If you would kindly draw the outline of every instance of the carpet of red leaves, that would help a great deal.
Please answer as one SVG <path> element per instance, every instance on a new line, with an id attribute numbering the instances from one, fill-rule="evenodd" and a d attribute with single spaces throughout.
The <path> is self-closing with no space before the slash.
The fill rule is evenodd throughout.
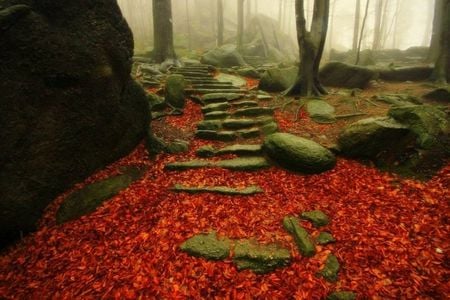
<path id="1" fill-rule="evenodd" d="M 450 275 L 449 207 L 450 165 L 443 169 L 437 176 L 427 183 L 400 179 L 351 160 L 339 159 L 335 169 L 319 175 L 299 175 L 275 167 L 255 172 L 232 172 L 220 169 L 198 170 L 178 172 L 164 170 L 164 165 L 172 161 L 193 158 L 198 147 L 207 143 L 203 141 L 193 140 L 190 153 L 177 155 L 161 155 L 149 162 L 142 144 L 131 154 L 101 171 L 58 198 L 48 208 L 37 232 L 27 237 L 23 241 L 0 256 L 0 299 L 112 299 L 322 299 L 330 292 L 336 290 L 351 290 L 358 293 L 359 298 L 384 299 L 445 299 L 450 293 L 448 282 Z M 193 234 L 215 230 L 221 235 L 236 239 L 252 237 L 262 242 L 277 242 L 290 249 L 294 258 L 291 265 L 266 275 L 256 275 L 249 271 L 239 272 L 229 259 L 223 262 L 211 262 L 190 256 L 178 250 L 178 246 Z M 60 226 L 55 225 L 55 214 L 60 203 L 70 192 L 86 184 L 119 173 L 120 166 L 140 165 L 149 167 L 144 177 L 99 208 L 96 212 Z M 318 247 L 318 254 L 312 258 L 304 258 L 299 255 L 291 236 L 284 231 L 281 222 L 284 216 L 312 209 L 321 209 L 329 215 L 332 221 L 324 230 L 331 231 L 337 240 L 336 244 Z M 176 182 L 191 186 L 204 185 L 225 185 L 235 187 L 258 184 L 265 190 L 264 194 L 249 196 L 227 196 L 212 194 L 191 195 L 170 192 L 169 188 Z M 315 276 L 330 251 L 337 256 L 342 265 L 338 283 L 331 284 Z M 168 120 L 174 126 L 188 126 L 199 115 L 197 110 L 191 114 Z M 306 222 L 302 224 L 315 235 L 320 233 Z"/>

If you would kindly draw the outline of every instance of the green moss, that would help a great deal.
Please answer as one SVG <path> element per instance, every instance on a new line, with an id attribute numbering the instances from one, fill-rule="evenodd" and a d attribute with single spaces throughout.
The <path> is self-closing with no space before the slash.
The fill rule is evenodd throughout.
<path id="1" fill-rule="evenodd" d="M 250 129 L 246 129 L 238 130 L 237 133 L 241 138 L 247 139 L 256 138 L 260 136 L 260 132 L 258 128 L 248 128 Z"/>
<path id="2" fill-rule="evenodd" d="M 221 102 L 223 103 L 216 103 L 207 105 L 203 107 L 202 108 L 202 112 L 205 114 L 215 111 L 225 111 L 232 107 L 231 106 L 230 104 L 226 102 Z"/>
<path id="3" fill-rule="evenodd" d="M 215 140 L 227 142 L 233 141 L 237 139 L 237 135 L 236 132 L 232 131 L 224 131 L 204 130 L 197 130 L 196 135 L 199 138 L 209 140 Z"/>
<path id="4" fill-rule="evenodd" d="M 263 157 L 242 157 L 240 158 L 232 159 L 228 160 L 224 160 L 217 162 L 216 166 L 227 169 L 241 171 L 247 171 L 258 170 L 264 168 L 266 168 L 270 166 L 266 159 Z"/>
<path id="5" fill-rule="evenodd" d="M 222 121 L 216 120 L 206 120 L 199 123 L 198 122 L 197 129 L 200 130 L 220 130 L 222 127 Z"/>
<path id="6" fill-rule="evenodd" d="M 231 244 L 229 239 L 218 239 L 215 232 L 212 232 L 208 234 L 199 234 L 192 237 L 184 242 L 180 247 L 181 250 L 189 254 L 194 256 L 201 257 L 212 260 L 219 260 L 224 259 L 228 257 L 230 253 Z"/>
<path id="7" fill-rule="evenodd" d="M 301 214 L 301 218 L 309 221 L 312 222 L 315 227 L 319 227 L 324 226 L 329 224 L 329 219 L 327 215 L 326 214 L 319 210 L 316 210 L 312 211 L 304 212 Z"/>
<path id="8" fill-rule="evenodd" d="M 204 120 L 211 120 L 224 119 L 228 117 L 229 115 L 229 113 L 224 111 L 215 111 L 208 113 L 204 114 Z"/>
<path id="9" fill-rule="evenodd" d="M 216 153 L 217 150 L 212 146 L 211 145 L 207 145 L 199 148 L 196 152 L 197 156 L 202 157 L 213 157 Z"/>
<path id="10" fill-rule="evenodd" d="M 245 108 L 239 109 L 235 111 L 234 116 L 238 117 L 242 117 L 249 116 L 249 117 L 253 116 L 255 117 L 260 116 L 264 116 L 269 115 L 269 116 L 273 115 L 273 109 L 268 107 L 252 107 L 248 108 Z"/>
<path id="11" fill-rule="evenodd" d="M 318 275 L 324 277 L 324 279 L 330 282 L 336 282 L 338 279 L 338 274 L 340 267 L 340 265 L 337 259 L 337 257 L 332 254 L 329 254 L 326 260 L 324 268 L 318 273 Z"/>
<path id="12" fill-rule="evenodd" d="M 325 245 L 330 243 L 334 243 L 336 241 L 334 237 L 330 233 L 326 232 L 321 232 L 317 238 L 316 239 L 316 243 L 321 245 Z"/>
<path id="13" fill-rule="evenodd" d="M 356 293 L 348 291 L 336 291 L 338 292 L 333 292 L 333 293 L 327 296 L 326 300 L 355 300 L 356 298 Z"/>
<path id="14" fill-rule="evenodd" d="M 283 219 L 283 225 L 286 230 L 293 236 L 297 246 L 302 255 L 308 257 L 312 257 L 315 253 L 315 247 L 313 242 L 308 232 L 304 228 L 300 226 L 299 219 L 291 216 L 288 216 Z"/>
<path id="15" fill-rule="evenodd" d="M 223 122 L 223 127 L 227 129 L 239 129 L 251 127 L 255 125 L 256 124 L 255 120 L 251 119 L 228 119 Z"/>
<path id="16" fill-rule="evenodd" d="M 186 170 L 198 168 L 203 168 L 211 166 L 211 163 L 207 161 L 203 160 L 192 160 L 190 161 L 178 162 L 170 163 L 165 166 L 165 169 L 170 170 Z"/>
<path id="17" fill-rule="evenodd" d="M 221 155 L 226 154 L 247 155 L 257 155 L 261 154 L 262 150 L 262 146 L 260 145 L 250 145 L 240 144 L 237 144 L 229 146 L 219 149 L 216 154 Z"/>
<path id="18" fill-rule="evenodd" d="M 176 184 L 172 189 L 173 191 L 180 192 L 186 192 L 195 194 L 198 193 L 205 193 L 205 192 L 222 194 L 227 195 L 250 195 L 264 192 L 260 187 L 255 185 L 244 188 L 234 188 L 223 186 L 217 186 L 195 187 L 187 187 L 182 185 Z"/>

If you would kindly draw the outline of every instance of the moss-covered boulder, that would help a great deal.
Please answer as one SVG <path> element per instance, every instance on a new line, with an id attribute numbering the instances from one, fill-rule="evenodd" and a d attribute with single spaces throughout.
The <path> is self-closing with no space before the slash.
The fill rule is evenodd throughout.
<path id="1" fill-rule="evenodd" d="M 326 280 L 330 282 L 336 282 L 338 279 L 338 274 L 340 269 L 340 265 L 338 260 L 337 257 L 332 254 L 329 254 L 326 260 L 324 268 L 317 274 L 322 277 Z"/>
<path id="2" fill-rule="evenodd" d="M 349 291 L 336 291 L 327 296 L 326 300 L 355 300 L 357 296 L 356 293 Z"/>
<path id="3" fill-rule="evenodd" d="M 311 119 L 316 122 L 325 124 L 329 123 L 333 123 L 336 121 L 335 114 L 335 109 L 333 106 L 322 100 L 310 100 L 312 101 L 308 101 L 306 105 L 306 109 Z"/>
<path id="4" fill-rule="evenodd" d="M 433 91 L 427 93 L 422 97 L 429 100 L 433 100 L 444 104 L 449 104 L 450 102 L 450 90 L 447 86 L 447 88 L 438 88 L 433 90 Z"/>
<path id="5" fill-rule="evenodd" d="M 243 58 L 237 50 L 235 45 L 228 44 L 208 51 L 202 55 L 201 59 L 201 63 L 223 68 L 226 68 L 236 66 L 242 66 L 246 65 L 246 64 Z"/>
<path id="6" fill-rule="evenodd" d="M 298 248 L 302 255 L 308 257 L 312 257 L 316 252 L 314 244 L 308 232 L 300 225 L 300 220 L 297 218 L 292 216 L 288 216 L 283 219 L 283 225 L 286 230 L 292 235 Z"/>
<path id="7" fill-rule="evenodd" d="M 174 74 L 168 76 L 166 80 L 165 91 L 165 99 L 168 104 L 176 108 L 181 109 L 185 108 L 186 101 L 186 97 L 185 93 L 186 83 L 183 75 L 178 74 Z"/>
<path id="8" fill-rule="evenodd" d="M 406 138 L 410 132 L 407 126 L 404 125 L 391 118 L 385 117 L 381 117 L 377 118 L 370 118 L 361 120 L 349 125 L 343 129 L 338 138 L 338 147 L 344 155 L 352 157 L 375 158 L 380 152 L 389 150 L 398 147 L 399 143 Z"/>
<path id="9" fill-rule="evenodd" d="M 264 151 L 269 155 L 269 157 L 284 167 L 290 170 L 306 173 L 318 173 L 332 169 L 335 165 L 336 159 L 333 153 L 327 149 L 313 141 L 290 134 L 286 133 L 276 133 L 266 137 L 263 146 Z"/>
<path id="10" fill-rule="evenodd" d="M 298 67 L 292 67 L 288 68 L 274 68 L 266 70 L 262 76 L 259 83 L 259 89 L 264 91 L 271 92 L 279 92 L 283 91 L 287 89 L 294 84 L 298 71 Z"/>
<path id="11" fill-rule="evenodd" d="M 424 105 L 411 105 L 407 106 L 391 108 L 388 115 L 403 124 L 409 127 L 416 136 L 418 146 L 424 149 L 428 149 L 434 146 L 438 141 L 438 137 L 449 131 L 449 125 L 446 112 L 434 106 Z"/>
<path id="12" fill-rule="evenodd" d="M 213 260 L 218 260 L 225 259 L 229 256 L 230 252 L 231 244 L 230 240 L 226 238 L 218 238 L 215 232 L 213 232 L 206 234 L 199 234 L 192 237 L 185 241 L 180 247 L 181 250 L 191 255 L 198 257 L 202 257 L 206 259 Z"/>
<path id="13" fill-rule="evenodd" d="M 123 170 L 123 174 L 111 177 L 89 185 L 80 190 L 76 191 L 68 196 L 61 205 L 56 214 L 56 220 L 58 224 L 65 223 L 65 222 L 79 218 L 92 212 L 104 202 L 116 195 L 121 191 L 125 189 L 132 183 L 143 175 L 144 171 L 136 167 L 129 167 Z"/>
<path id="14" fill-rule="evenodd" d="M 239 270 L 249 269 L 258 274 L 262 274 L 270 272 L 277 268 L 287 266 L 290 262 L 291 258 L 289 250 L 281 247 L 275 244 L 263 245 L 251 240 L 241 240 L 236 243 L 234 253 L 233 261 Z"/>
<path id="15" fill-rule="evenodd" d="M 320 232 L 320 233 L 316 239 L 316 243 L 320 245 L 325 245 L 336 242 L 336 240 L 331 233 L 325 232 Z"/>
<path id="16" fill-rule="evenodd" d="M 364 89 L 368 85 L 370 81 L 376 77 L 376 72 L 367 68 L 347 64 L 339 62 L 330 62 L 320 69 L 319 76 L 320 80 L 324 85 L 329 86 L 351 88 L 357 88 Z"/>
<path id="17" fill-rule="evenodd" d="M 427 66 L 415 66 L 413 67 L 405 67 L 385 69 L 379 71 L 379 75 L 380 79 L 388 81 L 421 81 L 428 80 L 431 76 L 434 68 Z"/>
<path id="18" fill-rule="evenodd" d="M 301 213 L 301 218 L 310 221 L 315 227 L 319 227 L 324 226 L 329 224 L 329 218 L 326 214 L 319 210 L 315 210 L 313 211 L 309 211 Z"/>
<path id="19" fill-rule="evenodd" d="M 165 148 L 165 152 L 172 154 L 174 154 L 186 152 L 189 150 L 189 143 L 186 141 L 177 139 L 167 144 Z"/>
<path id="20" fill-rule="evenodd" d="M 259 79 L 261 76 L 261 74 L 254 68 L 250 66 L 246 66 L 248 67 L 243 67 L 236 70 L 236 73 L 240 75 L 241 76 L 251 78 Z"/>
<path id="21" fill-rule="evenodd" d="M 261 130 L 262 134 L 266 135 L 270 135 L 275 133 L 278 132 L 278 124 L 275 122 L 269 122 L 271 123 L 264 124 L 261 128 Z"/>

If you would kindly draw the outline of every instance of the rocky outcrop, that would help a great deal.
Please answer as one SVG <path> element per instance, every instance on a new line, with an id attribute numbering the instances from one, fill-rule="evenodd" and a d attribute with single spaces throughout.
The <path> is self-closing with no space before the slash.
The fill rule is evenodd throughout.
<path id="1" fill-rule="evenodd" d="M 338 62 L 331 62 L 326 65 L 320 70 L 319 75 L 321 81 L 323 85 L 337 87 L 354 88 L 358 88 L 362 89 L 366 87 L 372 79 L 376 78 L 376 73 L 368 68 L 351 65 L 346 64 Z"/>
<path id="2" fill-rule="evenodd" d="M 247 65 L 243 58 L 236 49 L 236 46 L 228 44 L 218 48 L 213 49 L 203 54 L 201 58 L 201 63 L 223 68 L 231 67 L 236 66 L 242 66 Z"/>
<path id="3" fill-rule="evenodd" d="M 133 49 L 132 33 L 122 16 L 116 2 L 112 0 L 63 1 L 33 0 L 7 0 L 1 2 L 0 13 L 0 141 L 0 243 L 3 244 L 27 232 L 32 231 L 44 208 L 60 193 L 98 169 L 128 153 L 142 138 L 148 125 L 149 112 L 145 92 L 130 77 Z"/>

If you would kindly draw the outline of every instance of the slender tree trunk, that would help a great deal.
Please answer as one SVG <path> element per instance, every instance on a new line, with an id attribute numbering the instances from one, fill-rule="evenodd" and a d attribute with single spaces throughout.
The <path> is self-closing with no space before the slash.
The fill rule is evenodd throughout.
<path id="1" fill-rule="evenodd" d="M 278 26 L 280 30 L 282 27 L 282 16 L 283 4 L 283 0 L 277 0 L 279 1 L 278 10 Z"/>
<path id="2" fill-rule="evenodd" d="M 358 46 L 357 50 L 357 54 L 356 58 L 355 65 L 358 65 L 360 57 L 361 47 L 364 34 L 365 25 L 367 20 L 368 13 L 368 9 L 370 4 L 370 0 L 367 0 L 366 4 L 365 11 L 361 28 L 361 32 L 360 33 Z"/>
<path id="3" fill-rule="evenodd" d="M 224 25 L 223 6 L 223 0 L 217 0 L 217 46 L 219 47 L 223 45 Z"/>
<path id="4" fill-rule="evenodd" d="M 376 4 L 375 17 L 374 31 L 372 49 L 377 51 L 380 47 L 381 43 L 381 24 L 382 14 L 383 4 L 383 0 L 377 0 Z"/>
<path id="5" fill-rule="evenodd" d="M 306 23 L 304 5 L 304 0 L 296 0 L 295 3 L 297 38 L 299 46 L 299 54 L 300 58 L 299 71 L 294 85 L 287 90 L 284 94 L 306 96 L 326 94 L 326 92 L 320 83 L 318 75 L 319 67 L 325 44 L 328 25 L 330 2 L 329 0 L 314 0 L 314 7 L 310 32 L 306 30 Z"/>
<path id="6" fill-rule="evenodd" d="M 387 0 L 384 2 L 384 6 L 383 8 L 381 21 L 380 34 L 380 40 L 379 49 L 383 49 L 386 42 L 387 36 L 388 24 L 387 26 L 388 20 L 388 2 Z"/>
<path id="7" fill-rule="evenodd" d="M 361 0 L 356 0 L 355 14 L 354 23 L 353 42 L 352 49 L 355 53 L 357 51 L 358 45 L 358 39 L 360 23 L 360 14 L 361 4 Z"/>
<path id="8" fill-rule="evenodd" d="M 242 51 L 243 45 L 243 41 L 244 21 L 244 0 L 237 0 L 238 10 L 237 8 L 238 13 L 237 28 L 237 49 L 240 53 Z"/>
<path id="9" fill-rule="evenodd" d="M 334 44 L 334 17 L 335 13 L 336 5 L 337 0 L 333 0 L 331 7 L 332 7 L 331 10 L 330 18 L 329 31 L 327 45 L 327 49 L 326 53 L 330 54 Z"/>
<path id="10" fill-rule="evenodd" d="M 154 48 L 152 52 L 152 57 L 155 62 L 159 63 L 163 62 L 168 59 L 175 59 L 177 58 L 175 53 L 173 39 L 172 9 L 170 0 L 153 0 L 153 12 L 154 34 Z"/>
<path id="11" fill-rule="evenodd" d="M 435 5 L 433 22 L 432 37 L 431 37 L 429 53 L 427 59 L 428 62 L 435 62 L 438 56 L 440 40 L 442 25 L 442 19 L 444 15 L 443 11 L 441 10 L 443 3 L 446 0 L 435 0 Z"/>
<path id="12" fill-rule="evenodd" d="M 402 4 L 402 0 L 397 0 L 397 1 L 394 23 L 394 27 L 392 37 L 392 48 L 394 49 L 398 48 L 397 42 L 398 32 L 398 24 L 399 16 L 401 9 Z"/>
<path id="13" fill-rule="evenodd" d="M 245 14 L 246 24 L 250 24 L 249 23 L 251 19 L 251 2 L 250 0 L 246 0 L 247 5 L 246 6 L 246 12 Z"/>
<path id="14" fill-rule="evenodd" d="M 433 74 L 432 79 L 441 84 L 447 84 L 450 80 L 450 47 L 449 43 L 450 35 L 450 0 L 443 0 L 441 1 L 437 1 L 435 5 L 439 5 L 441 13 L 442 13 L 441 20 L 440 32 L 438 48 L 438 53 Z"/>
<path id="15" fill-rule="evenodd" d="M 188 50 L 190 50 L 192 49 L 192 45 L 191 26 L 190 22 L 189 7 L 189 1 L 187 0 L 185 0 L 186 10 L 186 18 L 187 34 L 188 46 Z"/>
<path id="16" fill-rule="evenodd" d="M 430 39 L 432 30 L 433 16 L 434 7 L 433 6 L 433 1 L 429 0 L 428 2 L 427 13 L 427 19 L 424 34 L 421 46 L 425 47 L 430 45 Z"/>

